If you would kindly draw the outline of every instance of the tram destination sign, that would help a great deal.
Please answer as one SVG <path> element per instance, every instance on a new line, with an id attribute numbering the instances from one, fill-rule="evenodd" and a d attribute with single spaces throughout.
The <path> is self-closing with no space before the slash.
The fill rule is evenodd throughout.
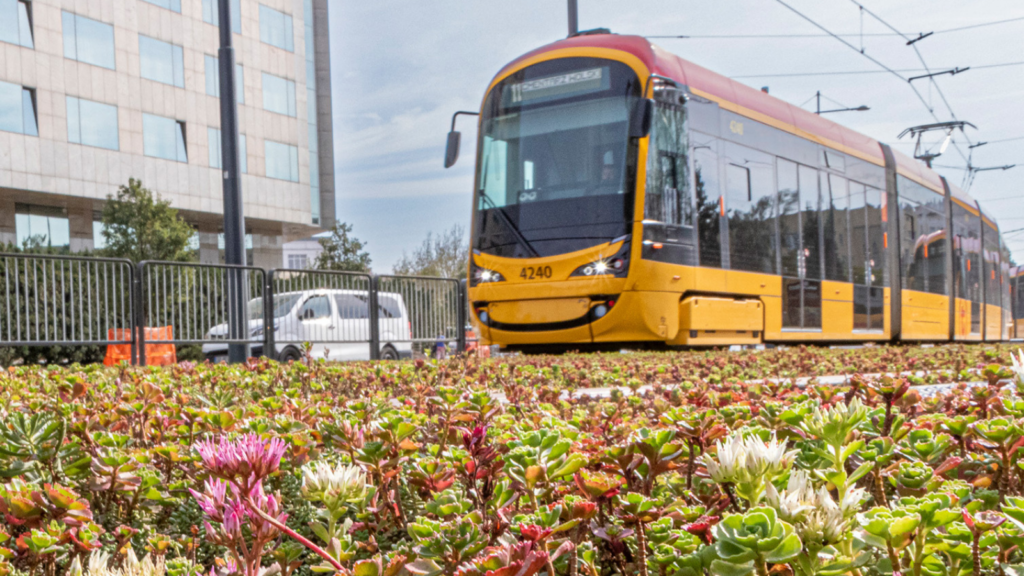
<path id="1" fill-rule="evenodd" d="M 566 98 L 608 89 L 610 85 L 609 67 L 599 67 L 590 69 L 575 71 L 553 76 L 533 79 L 505 86 L 502 94 L 505 105 L 519 105 Z"/>

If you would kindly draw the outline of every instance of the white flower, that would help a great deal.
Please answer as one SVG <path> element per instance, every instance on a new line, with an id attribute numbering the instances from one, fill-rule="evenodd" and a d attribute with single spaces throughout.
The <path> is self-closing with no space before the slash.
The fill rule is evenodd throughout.
<path id="1" fill-rule="evenodd" d="M 354 503 L 362 501 L 367 493 L 366 474 L 360 467 L 343 465 L 333 468 L 326 462 L 321 461 L 302 467 L 303 484 L 301 489 L 303 496 L 314 501 L 322 501 L 329 506 L 337 506 L 344 503 Z"/>
<path id="2" fill-rule="evenodd" d="M 1024 384 L 1024 350 L 1018 350 L 1019 356 L 1015 356 L 1012 352 L 1010 354 L 1013 365 L 1011 369 L 1015 374 L 1019 383 Z"/>
<path id="3" fill-rule="evenodd" d="M 68 572 L 68 576 L 164 576 L 166 572 L 164 560 L 160 557 L 154 562 L 148 554 L 140 562 L 133 550 L 129 545 L 121 567 L 108 568 L 111 555 L 100 550 L 93 550 L 88 559 L 88 570 L 83 573 L 77 557 Z"/>
<path id="4" fill-rule="evenodd" d="M 818 504 L 814 490 L 809 481 L 809 477 L 804 471 L 796 470 L 791 475 L 786 489 L 780 494 L 770 482 L 766 488 L 766 500 L 771 507 L 776 509 L 783 520 L 793 523 L 803 519 L 807 513 L 815 509 Z"/>
<path id="5" fill-rule="evenodd" d="M 738 432 L 727 437 L 724 442 L 720 441 L 716 443 L 717 462 L 709 455 L 705 454 L 702 458 L 712 479 L 720 483 L 741 483 L 759 479 L 767 474 L 776 475 L 787 469 L 791 465 L 797 451 L 786 451 L 786 443 L 778 441 L 774 436 L 766 443 L 755 435 L 744 436 Z"/>
<path id="6" fill-rule="evenodd" d="M 858 512 L 866 491 L 862 489 L 851 489 L 844 497 L 841 503 L 836 503 L 824 486 L 814 489 L 809 477 L 804 471 L 796 470 L 791 474 L 787 488 L 780 493 L 770 483 L 767 488 L 766 499 L 769 505 L 777 510 L 780 518 L 793 524 L 804 541 L 818 541 L 826 543 L 835 543 L 844 539 L 849 527 L 851 518 Z"/>

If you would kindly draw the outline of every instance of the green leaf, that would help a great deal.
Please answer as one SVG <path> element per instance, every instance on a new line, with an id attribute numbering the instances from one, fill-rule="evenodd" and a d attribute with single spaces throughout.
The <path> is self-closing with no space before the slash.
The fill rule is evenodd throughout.
<path id="1" fill-rule="evenodd" d="M 720 560 L 716 560 L 711 563 L 710 569 L 712 574 L 716 576 L 749 576 L 755 573 L 753 561 L 740 564 L 734 564 Z"/>
<path id="2" fill-rule="evenodd" d="M 797 556 L 800 552 L 802 548 L 802 544 L 799 536 L 794 533 L 788 536 L 775 548 L 766 554 L 764 558 L 767 562 L 776 563 L 780 563 L 787 562 Z"/>
<path id="3" fill-rule="evenodd" d="M 849 476 L 848 481 L 851 484 L 856 482 L 867 474 L 873 468 L 874 464 L 871 462 L 865 462 L 860 466 Z"/>
<path id="4" fill-rule="evenodd" d="M 372 559 L 368 560 L 362 560 L 355 563 L 352 572 L 353 576 L 379 576 L 380 568 L 377 562 Z"/>
<path id="5" fill-rule="evenodd" d="M 888 531 L 891 537 L 895 538 L 913 531 L 920 523 L 920 516 L 916 514 L 910 515 L 895 519 L 889 526 Z"/>

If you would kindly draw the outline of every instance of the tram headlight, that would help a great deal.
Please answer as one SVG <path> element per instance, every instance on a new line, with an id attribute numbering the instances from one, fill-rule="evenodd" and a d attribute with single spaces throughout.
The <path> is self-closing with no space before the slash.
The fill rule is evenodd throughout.
<path id="1" fill-rule="evenodd" d="M 575 277 L 626 277 L 628 272 L 629 242 L 625 242 L 616 254 L 608 257 L 602 257 L 582 266 L 578 267 L 570 276 Z"/>
<path id="2" fill-rule="evenodd" d="M 479 284 L 486 283 L 503 282 L 507 279 L 499 272 L 480 267 L 474 262 L 472 266 L 471 286 L 476 286 Z"/>

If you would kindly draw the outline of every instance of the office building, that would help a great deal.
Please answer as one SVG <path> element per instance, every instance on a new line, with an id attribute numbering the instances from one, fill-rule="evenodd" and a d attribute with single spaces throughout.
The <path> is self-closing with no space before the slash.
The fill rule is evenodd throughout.
<path id="1" fill-rule="evenodd" d="M 223 199 L 220 142 L 217 0 L 0 0 L 0 243 L 40 242 L 77 251 L 99 247 L 102 241 L 98 219 L 105 198 L 133 178 L 171 202 L 196 229 L 201 261 L 217 263 L 222 246 Z M 328 228 L 334 224 L 334 192 L 327 0 L 232 0 L 247 247 L 253 264 L 274 267 L 282 261 L 282 244 Z"/>

